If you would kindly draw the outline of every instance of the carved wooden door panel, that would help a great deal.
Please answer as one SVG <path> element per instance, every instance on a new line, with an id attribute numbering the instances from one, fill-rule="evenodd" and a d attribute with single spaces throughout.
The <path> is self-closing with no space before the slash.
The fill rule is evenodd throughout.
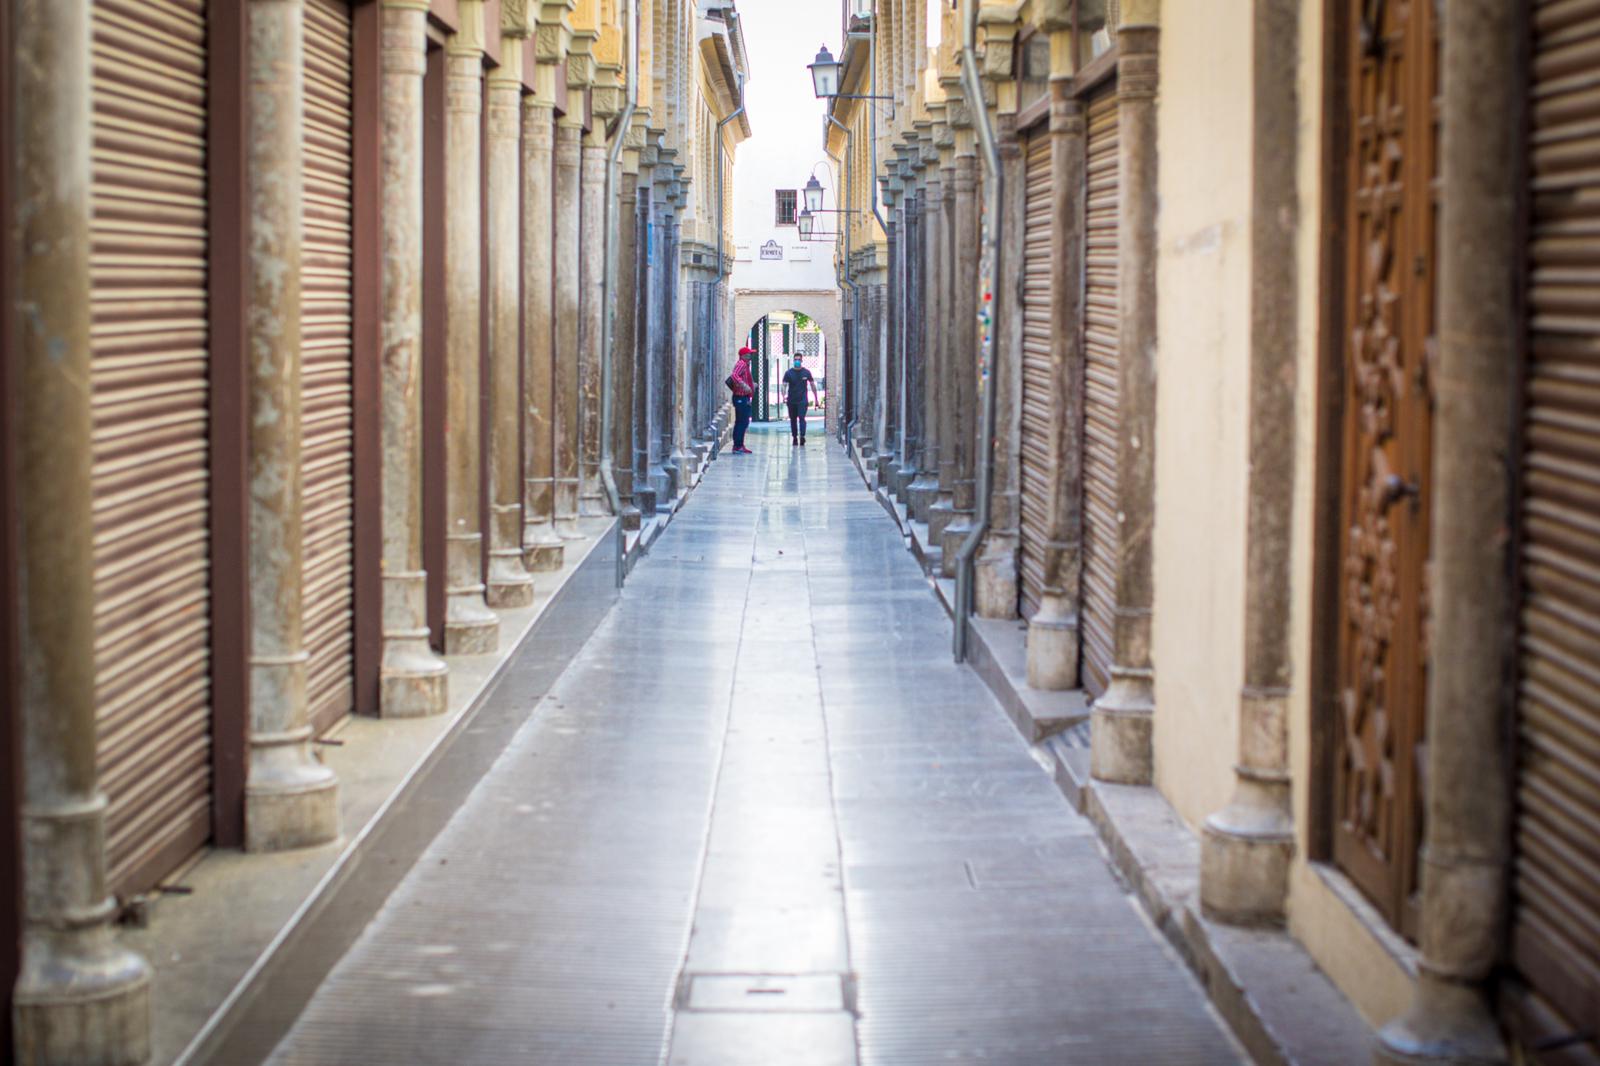
<path id="1" fill-rule="evenodd" d="M 1334 858 L 1371 898 L 1396 928 L 1412 936 L 1422 814 L 1425 717 L 1432 398 L 1429 369 L 1434 327 L 1434 248 L 1438 117 L 1436 27 L 1433 0 L 1355 0 L 1346 4 L 1349 17 L 1346 91 L 1348 108 L 1347 189 L 1343 220 L 1345 288 L 1338 607 L 1338 726 L 1334 767 Z"/>

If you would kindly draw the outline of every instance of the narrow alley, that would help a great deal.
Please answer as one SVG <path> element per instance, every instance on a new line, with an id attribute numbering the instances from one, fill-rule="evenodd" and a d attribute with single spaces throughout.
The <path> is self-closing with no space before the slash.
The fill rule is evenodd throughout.
<path id="1" fill-rule="evenodd" d="M 328 1066 L 351 1062 L 708 1064 L 1237 1062 L 1241 1057 L 1193 979 L 1109 873 L 1092 832 L 1035 762 L 980 680 L 949 657 L 949 622 L 897 532 L 837 446 L 818 433 L 801 452 L 780 432 L 754 430 L 752 456 L 725 456 L 632 577 L 622 598 L 331 975 L 269 1061 L 280 1066 Z M 515 668 L 488 703 L 519 702 Z"/>

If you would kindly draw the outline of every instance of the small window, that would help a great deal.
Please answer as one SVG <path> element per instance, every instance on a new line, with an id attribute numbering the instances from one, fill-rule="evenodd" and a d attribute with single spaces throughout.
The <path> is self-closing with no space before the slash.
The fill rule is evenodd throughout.
<path id="1" fill-rule="evenodd" d="M 797 225 L 797 190 L 776 190 L 776 225 Z"/>

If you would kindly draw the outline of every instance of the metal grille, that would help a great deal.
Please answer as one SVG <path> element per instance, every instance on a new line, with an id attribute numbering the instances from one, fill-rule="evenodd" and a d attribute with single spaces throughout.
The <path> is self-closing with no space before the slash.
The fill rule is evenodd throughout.
<path id="1" fill-rule="evenodd" d="M 353 699 L 353 594 L 352 219 L 352 125 L 351 14 L 345 0 L 307 0 L 304 17 L 305 78 L 304 237 L 302 268 L 302 404 L 304 503 L 304 640 L 309 654 L 307 696 L 314 728 L 320 733 L 350 712 Z"/>
<path id="2" fill-rule="evenodd" d="M 207 272 L 207 70 L 204 0 L 98 0 L 92 7 L 93 211 L 91 261 L 95 630 L 97 753 L 101 786 L 108 796 L 107 851 L 111 888 L 122 895 L 143 890 L 209 839 L 211 799 L 209 517 L 209 382 Z"/>
<path id="3" fill-rule="evenodd" d="M 1118 273 L 1119 151 L 1117 96 L 1114 83 L 1088 103 L 1087 160 L 1086 281 L 1084 311 L 1085 379 L 1083 592 L 1082 597 L 1084 686 L 1097 697 L 1106 690 L 1113 656 L 1113 632 L 1116 595 L 1116 560 L 1119 538 L 1117 496 L 1119 357 Z"/>
<path id="4" fill-rule="evenodd" d="M 1059 399 L 1054 395 L 1051 355 L 1056 324 L 1053 320 L 1051 296 L 1051 265 L 1054 236 L 1052 226 L 1052 145 L 1049 131 L 1039 131 L 1028 140 L 1026 163 L 1026 214 L 1023 255 L 1023 355 L 1021 429 L 1021 520 L 1020 529 L 1021 607 L 1024 617 L 1031 617 L 1039 608 L 1045 577 L 1045 547 L 1049 534 L 1054 469 L 1051 440 L 1061 415 Z"/>
<path id="5" fill-rule="evenodd" d="M 1521 572 L 1523 579 L 1519 649 L 1517 819 L 1513 958 L 1523 977 L 1567 1019 L 1566 1032 L 1592 1026 L 1600 996 L 1600 858 L 1595 825 L 1600 824 L 1600 307 L 1593 298 L 1600 276 L 1600 96 L 1593 74 L 1600 51 L 1600 6 L 1547 2 L 1536 6 L 1528 151 L 1530 312 L 1524 429 Z"/>

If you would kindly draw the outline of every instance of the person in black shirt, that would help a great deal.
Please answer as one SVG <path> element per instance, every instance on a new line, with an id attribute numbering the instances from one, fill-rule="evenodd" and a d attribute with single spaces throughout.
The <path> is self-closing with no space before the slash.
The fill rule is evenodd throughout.
<path id="1" fill-rule="evenodd" d="M 791 369 L 786 372 L 782 380 L 786 390 L 792 440 L 792 446 L 805 444 L 807 402 L 808 398 L 807 387 L 817 399 L 817 406 L 822 406 L 812 373 L 803 367 L 801 356 L 795 355 Z"/>

